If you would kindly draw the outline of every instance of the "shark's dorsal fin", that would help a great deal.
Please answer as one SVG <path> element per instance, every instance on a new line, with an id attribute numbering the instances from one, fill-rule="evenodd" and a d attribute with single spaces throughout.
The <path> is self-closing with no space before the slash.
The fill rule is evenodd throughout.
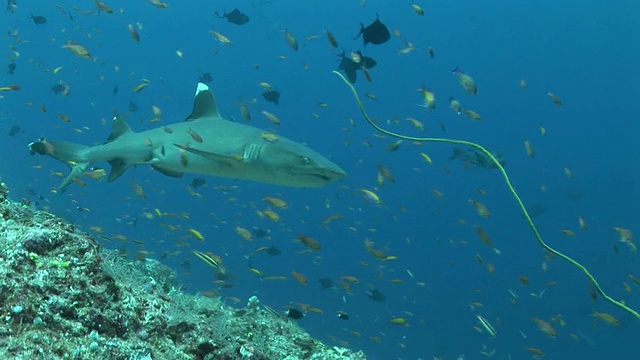
<path id="1" fill-rule="evenodd" d="M 220 117 L 216 104 L 214 96 L 210 89 L 206 84 L 202 83 L 198 83 L 195 95 L 192 113 L 187 117 L 185 121 L 191 121 L 196 120 L 202 117 Z"/>
<path id="2" fill-rule="evenodd" d="M 124 134 L 132 132 L 132 131 L 128 124 L 125 120 L 120 117 L 114 117 L 112 123 L 112 131 L 110 135 L 104 143 L 108 143 L 113 141 Z"/>

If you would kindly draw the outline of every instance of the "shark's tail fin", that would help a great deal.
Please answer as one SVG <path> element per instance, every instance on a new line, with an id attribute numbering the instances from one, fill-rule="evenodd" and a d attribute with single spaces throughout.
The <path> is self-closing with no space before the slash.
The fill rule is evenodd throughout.
<path id="1" fill-rule="evenodd" d="M 49 141 L 43 138 L 35 142 L 29 143 L 29 150 L 32 155 L 36 153 L 50 156 L 66 164 L 71 167 L 71 171 L 61 184 L 58 189 L 63 190 L 76 179 L 79 175 L 83 173 L 90 164 L 85 158 L 83 152 L 90 147 L 87 146 L 68 142 L 54 141 Z"/>

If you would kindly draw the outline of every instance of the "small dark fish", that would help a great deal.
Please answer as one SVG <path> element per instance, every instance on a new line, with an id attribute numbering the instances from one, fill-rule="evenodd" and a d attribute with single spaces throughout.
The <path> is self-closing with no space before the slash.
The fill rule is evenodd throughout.
<path id="1" fill-rule="evenodd" d="M 32 203 L 33 202 L 29 199 L 25 197 L 24 197 L 20 199 L 20 204 L 26 207 L 29 207 Z"/>
<path id="2" fill-rule="evenodd" d="M 253 227 L 252 230 L 254 234 L 257 238 L 263 238 L 269 236 L 271 233 L 272 232 L 268 229 L 264 229 L 259 227 Z M 279 255 L 281 251 L 274 247 L 272 247 L 274 250 L 274 252 L 279 252 L 276 254 L 271 254 L 274 255 Z"/>
<path id="3" fill-rule="evenodd" d="M 335 37 L 332 33 L 327 30 L 326 29 L 325 35 L 326 33 L 326 37 L 332 48 L 336 48 L 338 47 L 338 43 Z"/>
<path id="4" fill-rule="evenodd" d="M 359 67 L 357 65 L 354 61 L 346 56 L 345 57 L 344 51 L 341 55 L 342 57 L 341 61 L 339 65 L 339 69 L 343 70 L 347 78 L 351 83 L 355 83 L 357 79 L 357 71 Z"/>
<path id="5" fill-rule="evenodd" d="M 273 103 L 277 105 L 279 101 L 280 96 L 280 92 L 274 89 L 270 89 L 265 91 L 262 95 L 266 101 Z"/>
<path id="6" fill-rule="evenodd" d="M 433 59 L 435 56 L 435 52 L 433 48 L 434 47 L 429 46 L 427 49 L 427 53 L 430 59 Z"/>
<path id="7" fill-rule="evenodd" d="M 543 214 L 546 210 L 546 206 L 540 203 L 536 203 L 527 207 L 527 211 L 532 219 Z"/>
<path id="8" fill-rule="evenodd" d="M 351 57 L 346 56 L 345 51 L 344 53 L 337 55 L 342 57 L 339 69 L 343 70 L 350 82 L 355 83 L 357 79 L 357 70 L 370 69 L 377 65 L 377 61 L 370 57 L 365 56 L 359 51 L 354 52 L 360 60 L 359 62 L 353 60 L 353 56 Z"/>
<path id="9" fill-rule="evenodd" d="M 211 83 L 213 80 L 213 78 L 211 74 L 207 72 L 207 73 L 202 74 L 199 78 L 198 81 L 202 83 Z"/>
<path id="10" fill-rule="evenodd" d="M 228 22 L 238 25 L 243 25 L 249 22 L 249 17 L 245 14 L 240 11 L 237 8 L 235 9 L 229 13 L 225 12 L 222 16 L 217 12 L 214 14 L 221 18 L 226 18 Z"/>
<path id="11" fill-rule="evenodd" d="M 56 8 L 59 10 L 62 15 L 67 16 L 68 16 L 70 20 L 74 20 L 72 15 L 65 10 L 61 5 L 57 4 L 56 3 Z M 97 6 L 97 0 L 94 0 L 94 4 L 95 2 Z"/>
<path id="12" fill-rule="evenodd" d="M 67 96 L 69 92 L 70 88 L 69 86 L 61 82 L 54 84 L 51 88 L 51 90 L 54 94 L 63 96 Z"/>
<path id="13" fill-rule="evenodd" d="M 63 84 L 57 83 L 58 84 L 54 84 L 51 88 L 51 91 L 55 94 L 57 95 L 61 93 L 65 88 Z"/>
<path id="14" fill-rule="evenodd" d="M 338 318 L 343 320 L 347 320 L 349 319 L 349 315 L 346 312 L 340 311 L 337 314 L 337 316 Z"/>
<path id="15" fill-rule="evenodd" d="M 379 16 L 377 16 L 376 20 L 366 27 L 361 23 L 361 29 L 357 36 L 353 39 L 357 39 L 361 34 L 363 39 L 365 47 L 369 43 L 376 45 L 382 44 L 388 41 L 391 36 L 388 28 L 379 20 Z"/>
<path id="16" fill-rule="evenodd" d="M 33 188 L 31 185 L 27 185 L 27 194 L 30 196 L 39 196 L 38 192 L 34 189 Z"/>
<path id="17" fill-rule="evenodd" d="M 215 277 L 220 280 L 232 280 L 235 278 L 235 274 L 229 272 L 223 269 L 219 269 L 216 273 Z M 225 288 L 228 288 L 233 287 L 233 284 L 225 284 L 221 287 Z"/>
<path id="18" fill-rule="evenodd" d="M 573 200 L 577 200 L 583 198 L 585 194 L 585 189 L 580 187 L 574 187 L 567 189 L 566 196 L 569 199 Z"/>
<path id="19" fill-rule="evenodd" d="M 12 137 L 20 133 L 25 132 L 17 125 L 13 125 L 10 129 L 8 133 L 8 135 Z"/>
<path id="20" fill-rule="evenodd" d="M 128 107 L 129 111 L 131 112 L 135 112 L 139 110 L 139 107 L 132 101 L 131 101 Z"/>
<path id="21" fill-rule="evenodd" d="M 386 300 L 386 296 L 383 293 L 376 289 L 371 290 L 373 291 L 367 292 L 367 296 L 373 300 L 378 302 L 382 302 Z"/>
<path id="22" fill-rule="evenodd" d="M 8 65 L 8 69 L 7 73 L 12 74 L 14 74 L 14 72 L 16 68 L 16 64 L 17 63 L 13 62 Z"/>
<path id="23" fill-rule="evenodd" d="M 114 95 L 118 93 L 119 89 L 118 86 L 115 86 L 112 90 L 112 92 Z"/>
<path id="24" fill-rule="evenodd" d="M 277 247 L 273 246 L 269 246 L 265 251 L 268 255 L 273 256 L 277 256 L 281 255 L 281 252 Z"/>
<path id="25" fill-rule="evenodd" d="M 13 13 L 14 11 L 17 7 L 16 0 L 7 0 L 6 11 L 9 12 Z"/>
<path id="26" fill-rule="evenodd" d="M 32 13 L 29 18 L 33 20 L 35 24 L 44 24 L 48 21 L 47 20 L 44 16 L 37 15 L 35 17 Z"/>
<path id="27" fill-rule="evenodd" d="M 191 264 L 189 259 L 186 259 L 181 262 L 181 265 L 184 269 L 189 270 L 191 269 Z"/>
<path id="28" fill-rule="evenodd" d="M 292 308 L 292 309 L 287 310 L 285 313 L 287 317 L 293 319 L 298 320 L 296 319 L 301 319 L 304 315 L 301 311 Z"/>
<path id="29" fill-rule="evenodd" d="M 194 190 L 197 189 L 199 187 L 203 186 L 206 184 L 206 180 L 202 178 L 193 178 L 190 185 Z"/>
<path id="30" fill-rule="evenodd" d="M 365 56 L 359 51 L 355 52 L 360 56 L 361 61 L 360 59 L 361 68 L 367 69 L 371 69 L 377 65 L 377 61 L 370 57 Z"/>
<path id="31" fill-rule="evenodd" d="M 320 282 L 321 289 L 329 289 L 333 287 L 333 282 L 331 278 L 326 277 L 318 280 L 319 284 Z"/>
<path id="32" fill-rule="evenodd" d="M 452 160 L 460 160 L 464 162 L 466 166 L 473 165 L 484 168 L 491 169 L 496 169 L 497 167 L 493 161 L 483 153 L 476 150 L 467 150 L 459 148 L 454 148 L 452 154 L 449 159 Z M 506 162 L 501 154 L 497 153 L 493 153 L 494 156 L 502 166 L 506 166 Z"/>

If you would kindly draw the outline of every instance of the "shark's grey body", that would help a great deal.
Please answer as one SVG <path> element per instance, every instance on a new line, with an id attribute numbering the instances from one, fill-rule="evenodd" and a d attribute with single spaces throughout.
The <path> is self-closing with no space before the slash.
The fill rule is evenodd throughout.
<path id="1" fill-rule="evenodd" d="M 168 176 L 179 177 L 186 173 L 200 174 L 249 180 L 294 187 L 320 187 L 345 177 L 346 173 L 337 165 L 308 147 L 283 137 L 249 126 L 225 120 L 218 112 L 213 95 L 206 84 L 198 83 L 192 112 L 185 121 L 141 132 L 133 132 L 125 121 L 114 117 L 112 133 L 104 144 L 91 147 L 65 142 L 49 141 L 45 139 L 29 144 L 31 152 L 50 156 L 71 165 L 72 171 L 59 188 L 66 187 L 91 164 L 107 160 L 112 166 L 108 181 L 114 181 L 131 166 L 146 164 Z"/>

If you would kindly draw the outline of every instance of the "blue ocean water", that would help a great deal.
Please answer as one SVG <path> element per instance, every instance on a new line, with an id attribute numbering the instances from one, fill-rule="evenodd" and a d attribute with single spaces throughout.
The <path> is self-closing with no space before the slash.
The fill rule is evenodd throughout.
<path id="1" fill-rule="evenodd" d="M 14 124 L 22 130 L 13 136 L 3 135 L 0 174 L 16 199 L 25 197 L 86 229 L 99 225 L 112 240 L 103 246 L 127 249 L 131 258 L 142 253 L 161 260 L 179 272 L 188 292 L 215 291 L 229 302 L 239 298 L 242 306 L 252 294 L 278 311 L 304 304 L 324 310 L 322 314 L 309 312 L 298 323 L 317 339 L 365 351 L 373 359 L 483 358 L 495 349 L 494 359 L 524 359 L 534 357 L 525 347 L 541 349 L 546 359 L 622 359 L 637 354 L 638 319 L 598 297 L 592 300 L 589 280 L 575 266 L 549 255 L 539 246 L 497 171 L 450 159 L 454 145 L 403 142 L 395 152 L 388 149 L 396 139 L 379 136 L 362 118 L 347 87 L 331 71 L 338 68 L 340 51 L 358 51 L 377 60 L 368 83 L 360 71 L 356 86 L 370 115 L 388 130 L 416 136 L 433 136 L 474 141 L 505 156 L 507 171 L 525 205 L 546 209 L 533 219 L 543 238 L 552 246 L 586 265 L 608 294 L 638 310 L 640 288 L 628 275 L 640 276 L 637 253 L 619 239 L 614 226 L 638 233 L 638 185 L 637 108 L 639 71 L 635 64 L 640 52 L 639 5 L 635 2 L 525 1 L 419 1 L 425 16 L 416 15 L 409 2 L 361 1 L 170 1 L 164 10 L 145 2 L 108 1 L 115 14 L 99 13 L 93 2 L 23 2 L 12 12 L 2 14 L 4 63 L 16 62 L 15 74 L 1 72 L 0 86 L 18 84 L 22 90 L 0 92 L 0 122 L 6 134 Z M 193 94 L 200 74 L 210 73 L 221 114 L 243 123 L 236 101 L 242 98 L 253 115 L 249 125 L 276 131 L 331 158 L 350 174 L 344 181 L 319 189 L 296 189 L 243 181 L 206 177 L 207 185 L 196 190 L 202 197 L 192 196 L 187 187 L 195 175 L 173 180 L 143 166 L 130 170 L 114 183 L 86 179 L 86 188 L 73 184 L 63 195 L 51 192 L 63 180 L 51 173 L 67 169 L 52 159 L 28 155 L 27 144 L 40 137 L 89 144 L 101 143 L 107 136 L 114 111 L 124 114 L 135 131 L 180 121 L 191 111 Z M 354 35 L 377 17 L 391 29 L 401 32 L 382 45 L 364 45 Z M 213 271 L 191 253 L 192 249 L 219 254 L 233 279 L 220 286 Z M 287 200 L 288 209 L 273 209 L 282 217 L 278 223 L 255 214 L 268 208 L 265 195 Z M 478 95 L 466 94 L 451 72 L 457 65 L 477 81 Z M 213 15 L 237 7 L 250 16 L 250 22 L 239 27 Z M 449 96 L 483 116 L 476 122 L 447 108 Z M 236 227 L 268 229 L 269 236 L 248 242 L 235 232 Z M 282 93 L 278 106 L 264 101 L 260 82 L 269 82 Z M 79 42 L 91 52 L 91 59 L 83 59 L 60 47 L 70 41 Z M 323 249 L 312 253 L 293 239 L 302 234 L 318 239 Z M 421 108 L 420 86 L 436 93 L 436 110 Z M 396 260 L 381 261 L 365 250 L 366 240 Z M 392 171 L 396 182 L 377 183 L 378 164 Z M 557 332 L 555 339 L 544 334 L 532 318 L 546 320 Z M 616 316 L 620 324 L 614 327 L 593 316 L 595 310 Z M 481 202 L 491 211 L 491 218 L 480 217 L 468 199 Z M 56 95 L 49 89 L 60 80 L 70 87 L 68 97 Z M 126 25 L 141 23 L 140 43 L 132 41 Z M 298 39 L 299 51 L 292 51 L 283 36 L 285 28 Z M 283 123 L 277 128 L 260 115 L 262 109 L 276 114 Z M 498 335 L 493 339 L 479 324 L 478 314 L 493 325 Z M 360 189 L 373 190 L 381 199 L 379 206 L 366 201 Z M 209 33 L 212 28 L 230 38 L 232 45 L 219 44 Z M 475 231 L 478 225 L 489 235 L 493 248 L 484 245 Z M 153 104 L 164 112 L 160 124 L 150 123 Z M 333 49 L 325 38 L 326 29 L 335 35 L 340 47 Z M 377 288 L 387 299 L 377 303 L 366 294 Z M 340 285 L 342 276 L 357 277 L 348 291 Z M 272 257 L 257 248 L 275 246 L 283 253 Z M 334 289 L 320 289 L 319 278 L 332 278 Z M 306 274 L 309 285 L 298 284 L 290 272 Z M 137 93 L 130 90 L 147 78 L 152 85 Z M 535 158 L 528 157 L 523 146 L 525 139 L 535 148 Z M 133 193 L 132 181 L 145 189 L 145 200 Z M 401 55 L 406 39 L 415 45 L 416 51 Z M 421 132 L 405 118 L 415 117 L 425 125 Z M 564 105 L 553 105 L 546 92 L 556 93 Z M 392 317 L 405 317 L 407 326 L 389 324 Z M 43 15 L 48 21 L 38 26 L 28 16 Z M 323 226 L 323 220 L 337 213 L 345 217 Z M 188 233 L 195 228 L 206 238 L 202 243 Z M 155 210 L 189 217 L 156 216 Z M 348 312 L 349 320 L 338 319 L 335 311 Z M 420 155 L 422 151 L 434 160 L 429 166 Z M 132 100 L 141 110 L 127 113 Z M 588 229 L 579 228 L 578 217 L 584 218 Z M 432 60 L 426 53 L 430 45 L 436 52 Z M 285 276 L 287 280 L 268 280 L 268 276 Z"/>

